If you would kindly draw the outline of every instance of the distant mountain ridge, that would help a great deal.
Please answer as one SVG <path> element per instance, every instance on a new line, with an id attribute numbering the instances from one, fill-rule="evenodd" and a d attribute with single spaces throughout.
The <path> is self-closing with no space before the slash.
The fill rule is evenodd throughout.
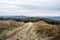
<path id="1" fill-rule="evenodd" d="M 56 20 L 59 20 L 60 22 L 60 16 L 38 16 L 36 17 L 43 18 L 48 18 Z"/>
<path id="2" fill-rule="evenodd" d="M 25 16 L 21 15 L 19 16 L 0 16 L 0 18 L 17 18 L 15 19 L 22 18 L 29 18 L 29 16 Z M 56 20 L 59 20 L 60 22 L 60 16 L 53 16 L 55 17 L 47 16 L 35 16 L 38 18 L 48 18 Z"/>
<path id="3" fill-rule="evenodd" d="M 28 16 L 0 16 L 0 18 L 18 18 L 16 19 L 21 18 L 28 18 Z"/>
<path id="4" fill-rule="evenodd" d="M 58 20 L 60 21 L 60 16 L 56 17 L 46 17 L 48 18 Z"/>

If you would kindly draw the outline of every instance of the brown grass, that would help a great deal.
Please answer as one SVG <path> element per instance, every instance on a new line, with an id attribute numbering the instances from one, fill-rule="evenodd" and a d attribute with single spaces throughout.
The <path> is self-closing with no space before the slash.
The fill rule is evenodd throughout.
<path id="1" fill-rule="evenodd" d="M 18 22 L 13 20 L 9 20 L 5 21 L 6 20 L 0 20 L 0 32 L 4 30 L 12 30 L 14 28 L 19 27 L 24 25 L 24 22 Z"/>
<path id="2" fill-rule="evenodd" d="M 46 38 L 46 37 L 52 40 L 56 40 L 60 40 L 60 27 L 56 25 L 50 25 L 44 22 L 36 22 L 31 26 L 33 26 L 32 30 L 37 34 L 39 34 L 42 38 Z M 52 36 L 52 39 L 51 38 Z"/>
<path id="3" fill-rule="evenodd" d="M 18 22 L 13 20 L 0 20 L 0 40 L 5 40 L 7 35 L 6 36 L 6 32 L 10 31 L 18 27 L 20 27 L 24 25 L 26 23 L 22 22 Z"/>
<path id="4" fill-rule="evenodd" d="M 32 33 L 36 33 L 34 34 L 35 36 L 34 37 L 37 36 L 37 38 L 41 37 L 44 40 L 45 39 L 45 40 L 48 39 L 48 40 L 60 40 L 60 25 L 51 25 L 51 24 L 47 24 L 47 23 L 45 23 L 44 21 L 34 22 L 30 30 L 32 31 Z M 24 22 L 18 22 L 13 20 L 7 20 L 6 22 L 5 20 L 2 21 L 2 20 L 0 20 L 0 32 L 5 30 L 11 30 L 17 27 L 20 27 L 23 26 L 25 23 Z M 2 39 L 4 38 L 4 40 L 6 35 L 5 34 L 2 34 L 3 35 Z M 36 35 L 36 34 L 38 34 Z M 24 32 L 23 33 L 24 33 Z M 17 40 L 18 40 L 18 39 Z"/>

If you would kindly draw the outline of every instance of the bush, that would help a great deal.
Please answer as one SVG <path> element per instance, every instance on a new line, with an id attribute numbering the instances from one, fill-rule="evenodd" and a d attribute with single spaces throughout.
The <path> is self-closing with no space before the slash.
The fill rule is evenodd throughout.
<path id="1" fill-rule="evenodd" d="M 23 26 L 25 24 L 23 22 L 19 22 L 12 20 L 5 20 L 7 21 L 3 20 L 4 21 L 0 20 L 0 33 L 5 30 L 11 30 L 17 27 Z"/>
<path id="2" fill-rule="evenodd" d="M 35 23 L 32 30 L 36 33 L 34 34 L 39 34 L 39 36 L 43 38 L 48 37 L 46 38 L 52 37 L 52 39 L 50 40 L 60 40 L 60 27 L 52 25 L 43 25 L 45 24 L 39 25 L 39 22 L 38 24 L 36 22 L 36 24 Z M 37 27 L 36 25 L 37 24 Z"/>

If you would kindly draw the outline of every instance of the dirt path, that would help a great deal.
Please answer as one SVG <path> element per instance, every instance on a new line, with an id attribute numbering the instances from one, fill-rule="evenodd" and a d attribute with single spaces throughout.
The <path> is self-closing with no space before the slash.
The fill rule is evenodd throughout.
<path id="1" fill-rule="evenodd" d="M 6 40 L 48 40 L 52 38 L 53 37 L 48 37 L 42 38 L 39 33 L 38 35 L 33 32 L 32 30 L 31 32 L 31 28 L 34 28 L 32 27 L 33 23 L 29 22 L 28 24 L 27 22 L 24 26 L 20 27 L 17 28 L 13 30 L 8 33 L 7 32 L 8 36 Z"/>
<path id="2" fill-rule="evenodd" d="M 23 37 L 25 37 L 24 34 L 26 35 L 28 32 L 30 28 L 33 23 L 29 22 L 30 23 L 27 23 L 22 27 L 17 28 L 8 33 L 8 36 L 6 40 L 19 40 L 17 39 L 22 40 L 23 40 L 22 36 Z M 9 35 L 9 33 L 10 33 L 10 34 Z M 24 40 L 25 40 L 26 39 L 24 39 Z"/>

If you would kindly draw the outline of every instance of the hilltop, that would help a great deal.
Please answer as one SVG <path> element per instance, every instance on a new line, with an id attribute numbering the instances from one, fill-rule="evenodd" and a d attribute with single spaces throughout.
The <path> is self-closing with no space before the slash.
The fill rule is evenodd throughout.
<path id="1" fill-rule="evenodd" d="M 43 18 L 33 17 L 30 17 L 26 18 L 17 18 L 19 19 L 15 18 L 0 18 L 0 40 L 60 40 L 60 21 L 55 20 L 47 18 Z"/>

